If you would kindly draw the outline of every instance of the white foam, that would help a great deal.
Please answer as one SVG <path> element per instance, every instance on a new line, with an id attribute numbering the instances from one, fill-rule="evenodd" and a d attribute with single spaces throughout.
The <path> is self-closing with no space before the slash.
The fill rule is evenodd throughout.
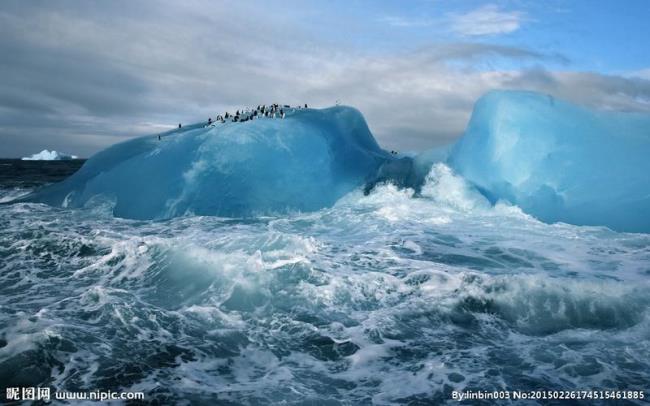
<path id="1" fill-rule="evenodd" d="M 31 204 L 0 206 L 2 261 L 0 265 L 1 298 L 0 337 L 8 342 L 0 351 L 0 363 L 31 350 L 38 356 L 51 356 L 67 365 L 65 370 L 53 369 L 50 376 L 58 388 L 79 384 L 90 388 L 113 378 L 126 388 L 178 398 L 257 403 L 324 402 L 341 399 L 350 403 L 388 404 L 442 398 L 444 390 L 491 385 L 512 386 L 523 373 L 537 385 L 551 382 L 558 387 L 603 387 L 609 380 L 647 378 L 649 354 L 646 343 L 650 326 L 647 273 L 650 236 L 618 233 L 603 228 L 541 223 L 508 204 L 489 205 L 449 169 L 439 165 L 433 168 L 421 195 L 389 185 L 378 186 L 367 196 L 357 190 L 326 210 L 280 217 L 245 220 L 190 216 L 162 222 L 143 222 L 119 219 L 94 206 L 71 210 Z M 141 365 L 149 365 L 127 379 L 115 371 L 138 370 Z"/>

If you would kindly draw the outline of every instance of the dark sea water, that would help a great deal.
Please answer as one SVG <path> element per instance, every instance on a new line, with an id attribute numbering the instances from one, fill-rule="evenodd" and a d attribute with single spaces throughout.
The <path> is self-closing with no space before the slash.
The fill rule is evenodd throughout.
<path id="1" fill-rule="evenodd" d="M 35 161 L 15 159 L 0 159 L 0 187 L 5 190 L 14 188 L 20 190 L 26 190 L 39 186 L 60 181 L 66 178 L 78 170 L 86 160 L 81 159 L 52 161 Z"/>
<path id="2" fill-rule="evenodd" d="M 79 168 L 83 161 L 45 162 L 2 160 L 0 164 L 0 317 L 0 381 L 4 387 L 36 386 L 75 391 L 88 390 L 143 391 L 148 402 L 160 404 L 453 404 L 452 391 L 485 390 L 649 390 L 650 373 L 650 235 L 613 232 L 605 228 L 542 223 L 509 205 L 490 206 L 444 165 L 435 166 L 418 199 L 409 191 L 383 185 L 365 197 L 360 189 L 340 200 L 334 207 L 311 213 L 249 219 L 187 216 L 166 221 L 135 221 L 112 217 L 110 201 L 97 201 L 79 210 L 10 201 L 42 185 L 65 178 Z M 615 404 L 641 404 L 641 400 L 620 400 Z"/>

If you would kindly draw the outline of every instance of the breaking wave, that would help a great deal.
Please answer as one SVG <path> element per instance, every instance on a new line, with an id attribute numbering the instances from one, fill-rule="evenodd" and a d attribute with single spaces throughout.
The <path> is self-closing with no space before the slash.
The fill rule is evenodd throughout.
<path id="1" fill-rule="evenodd" d="M 451 390 L 534 389 L 640 389 L 650 380 L 650 300 L 647 295 L 650 270 L 650 235 L 613 232 L 606 228 L 542 223 L 506 202 L 491 203 L 441 162 L 433 166 L 419 192 L 381 183 L 365 195 L 360 187 L 343 197 L 332 207 L 309 213 L 239 219 L 188 215 L 164 221 L 143 221 L 114 218 L 112 201 L 94 201 L 75 209 L 28 203 L 0 205 L 0 380 L 8 386 L 53 386 L 60 390 L 101 389 L 140 391 L 162 403 L 184 400 L 208 404 L 216 400 L 246 404 L 288 403 L 383 404 L 449 401 Z"/>

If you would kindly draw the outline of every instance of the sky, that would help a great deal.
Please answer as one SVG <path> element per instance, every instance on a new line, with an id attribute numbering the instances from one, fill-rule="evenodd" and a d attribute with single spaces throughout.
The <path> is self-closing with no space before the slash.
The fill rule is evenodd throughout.
<path id="1" fill-rule="evenodd" d="M 137 136 L 160 132 L 178 124 L 196 122 L 247 106 L 274 103 L 328 107 L 338 102 L 356 107 L 364 114 L 372 132 L 384 148 L 402 151 L 417 151 L 448 144 L 462 134 L 477 98 L 491 89 L 522 89 L 542 92 L 596 109 L 650 113 L 650 0 L 563 0 L 512 0 L 504 1 L 426 0 L 397 1 L 375 0 L 292 1 L 122 0 L 1 0 L 0 9 L 0 157 L 19 157 L 50 149 L 86 157 L 110 145 Z"/>

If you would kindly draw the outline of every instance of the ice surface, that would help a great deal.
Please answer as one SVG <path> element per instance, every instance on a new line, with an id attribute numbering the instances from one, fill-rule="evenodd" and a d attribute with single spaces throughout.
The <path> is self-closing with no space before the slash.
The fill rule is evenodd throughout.
<path id="1" fill-rule="evenodd" d="M 604 225 L 616 230 L 642 232 L 650 232 L 650 115 L 593 111 L 537 93 L 516 91 L 500 91 L 487 93 L 476 103 L 473 114 L 465 134 L 452 149 L 448 162 L 453 169 L 479 188 L 484 195 L 493 202 L 502 199 L 517 205 L 527 212 L 546 222 L 560 221 L 580 225 Z"/>
<path id="2" fill-rule="evenodd" d="M 99 195 L 114 200 L 114 214 L 120 217 L 140 219 L 164 219 L 188 214 L 230 216 L 263 215 L 291 211 L 309 211 L 332 205 L 341 197 L 362 184 L 375 173 L 381 164 L 394 158 L 379 147 L 370 132 L 362 115 L 353 108 L 340 106 L 322 110 L 306 109 L 291 111 L 285 119 L 262 118 L 245 122 L 223 123 L 207 126 L 203 123 L 164 133 L 160 140 L 155 136 L 142 137 L 112 146 L 90 158 L 77 173 L 62 183 L 51 186 L 30 196 L 29 200 L 78 208 Z"/>
<path id="3" fill-rule="evenodd" d="M 74 155 L 70 155 L 53 150 L 51 151 L 45 149 L 40 152 L 32 155 L 28 157 L 23 157 L 22 160 L 64 160 L 77 159 L 78 157 Z"/>
<path id="4" fill-rule="evenodd" d="M 143 137 L 113 146 L 95 155 L 71 178 L 21 199 L 77 208 L 98 197 L 109 197 L 114 203 L 114 214 L 120 217 L 143 219 L 165 219 L 189 214 L 237 217 L 274 214 L 291 211 L 311 211 L 331 206 L 345 194 L 363 185 L 366 194 L 382 183 L 393 183 L 399 187 L 413 189 L 416 196 L 422 196 L 427 176 L 436 162 L 446 161 L 451 169 L 462 176 L 492 203 L 504 199 L 545 222 L 565 222 L 578 225 L 603 225 L 619 231 L 650 232 L 650 115 L 593 111 L 534 92 L 501 91 L 487 93 L 477 102 L 465 135 L 450 149 L 441 148 L 414 156 L 390 155 L 378 146 L 360 113 L 351 107 L 294 110 L 284 119 L 260 119 L 239 123 L 197 124 L 156 136 Z"/>

